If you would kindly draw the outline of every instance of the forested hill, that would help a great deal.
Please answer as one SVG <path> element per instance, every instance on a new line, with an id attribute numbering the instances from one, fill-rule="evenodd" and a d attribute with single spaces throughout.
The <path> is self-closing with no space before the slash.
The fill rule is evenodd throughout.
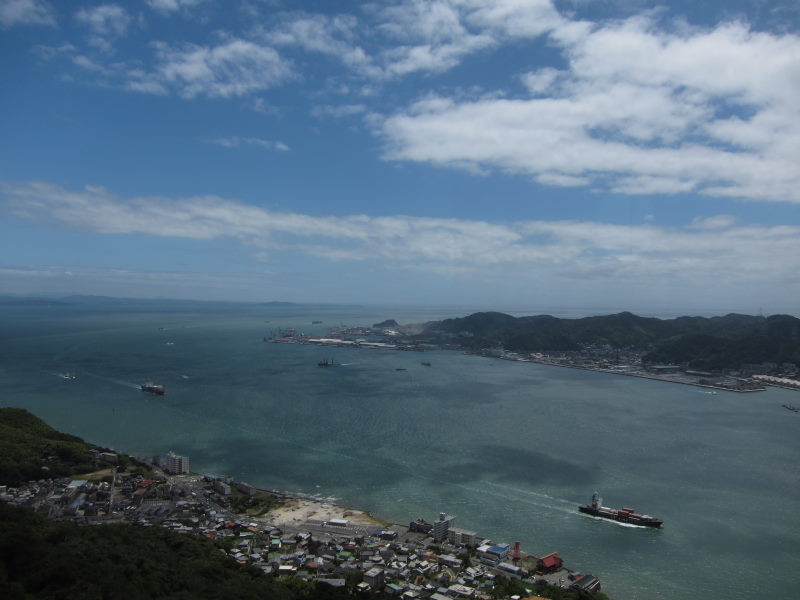
<path id="1" fill-rule="evenodd" d="M 23 481 L 63 477 L 78 473 L 85 473 L 96 469 L 89 451 L 95 447 L 86 443 L 79 437 L 57 431 L 35 416 L 22 408 L 0 408 L 0 485 L 17 485 Z"/>
<path id="2" fill-rule="evenodd" d="M 517 317 L 497 312 L 480 312 L 464 317 L 429 323 L 420 337 L 441 343 L 454 343 L 470 349 L 501 347 L 509 351 L 529 352 L 578 351 L 592 345 L 606 345 L 616 348 L 632 348 L 646 352 L 645 360 L 651 362 L 689 363 L 698 368 L 736 368 L 745 363 L 788 362 L 800 365 L 800 319 L 787 315 L 775 315 L 767 317 L 733 314 L 712 318 L 686 316 L 673 319 L 662 319 L 638 316 L 629 312 L 576 319 L 562 319 L 547 315 Z"/>

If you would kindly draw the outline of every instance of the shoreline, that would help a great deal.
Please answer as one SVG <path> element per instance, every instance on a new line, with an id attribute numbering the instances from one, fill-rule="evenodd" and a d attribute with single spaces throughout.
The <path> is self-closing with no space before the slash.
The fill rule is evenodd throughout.
<path id="1" fill-rule="evenodd" d="M 282 500 L 281 506 L 272 509 L 260 516 L 254 518 L 279 527 L 300 527 L 309 522 L 317 522 L 326 523 L 339 520 L 347 522 L 347 527 L 369 527 L 382 528 L 392 524 L 388 521 L 376 517 L 368 511 L 340 505 L 333 501 L 282 492 L 278 492 L 256 488 L 258 492 L 276 495 Z"/>
<path id="2" fill-rule="evenodd" d="M 742 393 L 748 393 L 766 391 L 766 387 L 750 389 L 738 389 L 717 385 L 688 381 L 684 381 L 663 376 L 632 372 L 619 372 L 596 368 L 587 367 L 576 365 L 562 364 L 539 360 L 531 359 L 520 360 L 514 359 L 510 359 L 516 362 L 526 362 L 549 366 L 582 370 L 611 375 L 619 375 L 672 383 L 680 384 L 731 392 Z"/>
<path id="3" fill-rule="evenodd" d="M 463 348 L 442 346 L 428 347 L 416 343 L 362 342 L 342 339 L 336 337 L 314 338 L 293 332 L 281 337 L 262 338 L 265 342 L 352 348 L 359 349 L 408 351 L 447 350 L 461 351 L 465 354 L 518 362 L 523 362 L 589 371 L 613 375 L 622 375 L 658 381 L 688 385 L 716 390 L 744 393 L 766 391 L 766 386 L 762 383 L 761 387 L 742 388 L 710 383 L 703 383 L 661 375 L 645 373 L 640 371 L 633 372 L 611 371 L 606 369 L 572 364 L 567 364 L 532 358 L 520 358 L 513 355 L 495 356 L 484 354 L 478 351 L 473 351 Z"/>
<path id="4" fill-rule="evenodd" d="M 301 528 L 308 523 L 318 527 L 338 527 L 327 523 L 343 521 L 347 524 L 341 527 L 342 532 L 352 528 L 364 529 L 368 528 L 379 529 L 392 525 L 390 521 L 374 515 L 368 511 L 339 504 L 335 498 L 323 498 L 302 492 L 280 491 L 272 489 L 265 489 L 251 486 L 255 493 L 248 496 L 256 498 L 267 495 L 275 496 L 281 501 L 280 506 L 274 507 L 259 515 L 250 515 L 246 511 L 239 513 L 233 512 L 232 515 L 278 528 Z M 213 476 L 201 473 L 190 472 L 178 475 L 164 475 L 176 479 L 192 488 L 204 482 L 204 478 Z M 330 533 L 335 533 L 338 529 L 332 529 Z"/>

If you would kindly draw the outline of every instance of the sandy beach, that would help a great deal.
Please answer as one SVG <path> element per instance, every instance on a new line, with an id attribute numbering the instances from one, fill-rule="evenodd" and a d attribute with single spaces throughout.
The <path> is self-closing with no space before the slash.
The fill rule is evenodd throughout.
<path id="1" fill-rule="evenodd" d="M 345 520 L 351 525 L 365 527 L 381 527 L 387 524 L 364 511 L 344 507 L 328 502 L 305 498 L 286 498 L 283 505 L 270 511 L 261 518 L 266 521 L 277 526 L 297 526 L 309 520 L 322 521 L 328 521 L 336 519 Z"/>

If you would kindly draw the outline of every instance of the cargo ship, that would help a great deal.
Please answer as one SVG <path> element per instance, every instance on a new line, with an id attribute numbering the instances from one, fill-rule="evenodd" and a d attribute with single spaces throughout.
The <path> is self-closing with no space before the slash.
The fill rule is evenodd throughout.
<path id="1" fill-rule="evenodd" d="M 157 385 L 150 382 L 146 382 L 142 384 L 141 383 L 140 388 L 142 391 L 156 395 L 165 395 L 165 390 L 163 385 Z"/>
<path id="2" fill-rule="evenodd" d="M 635 513 L 633 509 L 629 508 L 614 509 L 608 507 L 602 506 L 602 499 L 596 491 L 592 497 L 591 504 L 583 504 L 578 507 L 578 510 L 583 513 L 598 517 L 639 526 L 643 526 L 659 528 L 664 524 L 662 520 L 650 516 Z"/>

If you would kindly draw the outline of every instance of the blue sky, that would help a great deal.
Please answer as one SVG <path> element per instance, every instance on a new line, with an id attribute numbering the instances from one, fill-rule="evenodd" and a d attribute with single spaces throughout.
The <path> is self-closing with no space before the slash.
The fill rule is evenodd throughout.
<path id="1" fill-rule="evenodd" d="M 313 302 L 439 304 L 492 308 L 591 307 L 601 309 L 798 312 L 800 281 L 800 10 L 796 2 L 744 1 L 650 3 L 633 0 L 455 0 L 350 2 L 257 0 L 146 0 L 108 3 L 0 0 L 0 62 L 4 82 L 0 105 L 0 293 L 75 293 L 129 296 Z"/>

